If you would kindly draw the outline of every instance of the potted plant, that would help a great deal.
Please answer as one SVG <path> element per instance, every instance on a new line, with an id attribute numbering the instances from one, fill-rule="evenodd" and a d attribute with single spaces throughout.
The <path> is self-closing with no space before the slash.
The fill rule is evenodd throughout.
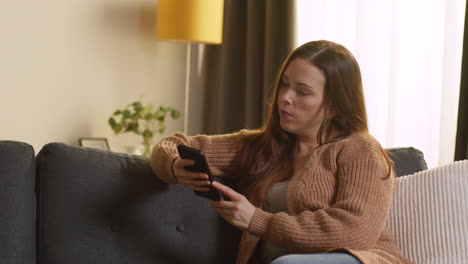
<path id="1" fill-rule="evenodd" d="M 126 106 L 125 108 L 116 110 L 109 119 L 108 122 L 115 134 L 131 132 L 143 137 L 143 141 L 144 151 L 143 155 L 148 157 L 150 156 L 153 144 L 153 138 L 156 133 L 164 133 L 166 128 L 165 125 L 166 115 L 169 113 L 172 119 L 177 120 L 180 116 L 180 112 L 173 108 L 162 105 L 155 109 L 153 104 L 142 105 L 141 99 Z"/>

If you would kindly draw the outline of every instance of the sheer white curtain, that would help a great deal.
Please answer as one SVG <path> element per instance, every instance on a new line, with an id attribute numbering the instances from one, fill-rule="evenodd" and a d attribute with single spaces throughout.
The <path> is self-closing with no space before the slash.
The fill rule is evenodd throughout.
<path id="1" fill-rule="evenodd" d="M 461 64 L 465 0 L 296 0 L 297 46 L 312 40 L 325 39 L 337 42 L 344 45 L 354 54 L 360 65 L 363 77 L 370 131 L 386 148 L 412 146 L 423 151 L 429 167 L 433 167 L 451 162 L 454 156 Z"/>

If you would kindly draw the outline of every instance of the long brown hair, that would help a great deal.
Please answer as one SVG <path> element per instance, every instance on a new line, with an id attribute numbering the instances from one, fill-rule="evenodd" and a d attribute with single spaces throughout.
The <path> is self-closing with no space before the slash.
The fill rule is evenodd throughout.
<path id="1" fill-rule="evenodd" d="M 340 137 L 345 137 L 353 133 L 368 133 L 367 117 L 360 69 L 356 59 L 346 48 L 339 44 L 328 41 L 322 40 L 309 42 L 295 49 L 283 62 L 275 78 L 273 89 L 269 102 L 269 108 L 266 122 L 259 130 L 250 132 L 242 149 L 241 172 L 248 176 L 242 177 L 241 190 L 254 205 L 261 206 L 268 191 L 272 184 L 290 179 L 293 172 L 293 156 L 297 139 L 295 135 L 287 132 L 280 127 L 278 104 L 278 92 L 282 76 L 291 61 L 297 58 L 305 59 L 320 70 L 326 79 L 323 102 L 324 106 L 324 119 L 318 131 L 317 142 L 320 146 L 332 140 L 330 131 L 334 130 L 338 132 Z M 392 167 L 391 160 L 383 149 L 382 151 L 390 168 Z"/>

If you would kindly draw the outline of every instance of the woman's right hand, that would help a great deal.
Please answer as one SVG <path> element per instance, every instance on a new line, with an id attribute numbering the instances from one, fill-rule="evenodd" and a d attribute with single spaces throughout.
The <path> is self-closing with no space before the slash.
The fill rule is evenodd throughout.
<path id="1" fill-rule="evenodd" d="M 195 164 L 195 161 L 188 159 L 182 159 L 179 157 L 174 161 L 173 165 L 173 169 L 174 175 L 178 180 L 179 183 L 186 187 L 196 191 L 209 191 L 210 181 L 208 175 L 204 173 L 192 172 L 186 169 L 185 166 L 190 166 Z"/>

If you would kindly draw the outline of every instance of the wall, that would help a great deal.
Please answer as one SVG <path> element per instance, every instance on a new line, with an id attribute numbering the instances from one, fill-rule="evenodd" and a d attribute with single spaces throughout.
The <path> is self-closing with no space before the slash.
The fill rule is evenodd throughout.
<path id="1" fill-rule="evenodd" d="M 160 42 L 155 40 L 155 21 L 157 0 L 45 0 L 43 1 L 4 1 L 0 10 L 0 140 L 16 140 L 30 143 L 38 152 L 45 143 L 57 141 L 76 145 L 79 137 L 107 137 L 112 149 L 118 151 L 122 150 L 122 146 L 136 144 L 141 140 L 135 135 L 123 135 L 115 136 L 106 121 L 115 109 L 122 107 L 143 95 L 146 103 L 163 104 L 177 108 L 183 113 L 186 45 L 178 43 Z M 178 120 L 168 122 L 166 135 L 183 130 L 183 117 Z"/>

